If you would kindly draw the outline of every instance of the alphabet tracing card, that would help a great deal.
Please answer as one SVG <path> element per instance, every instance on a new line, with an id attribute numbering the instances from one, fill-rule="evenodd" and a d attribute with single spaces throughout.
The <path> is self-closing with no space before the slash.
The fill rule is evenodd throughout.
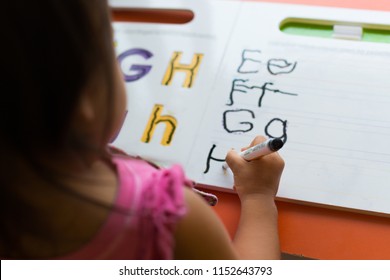
<path id="1" fill-rule="evenodd" d="M 148 7 L 191 10 L 194 14 L 192 21 L 184 24 L 136 23 L 115 22 L 114 26 L 117 57 L 123 73 L 128 94 L 128 112 L 122 128 L 114 144 L 129 153 L 166 165 L 178 163 L 184 167 L 188 177 L 207 187 L 232 191 L 233 179 L 230 169 L 226 173 L 222 168 L 227 151 L 233 147 L 237 150 L 248 145 L 257 134 L 282 138 L 286 145 L 279 152 L 285 160 L 286 164 L 277 198 L 381 214 L 390 214 L 390 14 L 383 12 L 250 2 L 216 1 L 148 1 Z M 110 1 L 113 7 L 143 7 L 143 1 L 117 1 Z"/>

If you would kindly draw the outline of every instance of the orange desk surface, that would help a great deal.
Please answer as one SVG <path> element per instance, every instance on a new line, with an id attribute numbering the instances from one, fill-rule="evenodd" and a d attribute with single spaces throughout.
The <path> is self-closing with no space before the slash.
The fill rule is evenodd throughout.
<path id="1" fill-rule="evenodd" d="M 279 232 L 282 251 L 289 254 L 299 255 L 311 258 L 320 259 L 390 259 L 390 217 L 381 217 L 336 210 L 332 210 L 318 207 L 298 205 L 292 202 L 283 202 L 277 201 L 279 213 Z M 266 2 L 300 4 L 373 10 L 390 11 L 390 0 L 270 0 L 264 1 L 254 0 L 258 2 Z M 219 204 L 213 207 L 233 237 L 238 223 L 240 212 L 240 203 L 238 198 L 235 194 L 213 191 L 219 198 Z M 123 18 L 123 14 L 114 12 L 114 20 Z"/>

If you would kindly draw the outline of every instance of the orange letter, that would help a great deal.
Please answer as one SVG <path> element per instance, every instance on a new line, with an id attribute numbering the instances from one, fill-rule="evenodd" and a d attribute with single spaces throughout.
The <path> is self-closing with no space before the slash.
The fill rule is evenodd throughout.
<path id="1" fill-rule="evenodd" d="M 174 52 L 170 61 L 170 62 L 163 79 L 162 82 L 163 85 L 170 85 L 172 81 L 173 76 L 176 71 L 182 71 L 186 73 L 186 78 L 182 86 L 188 88 L 192 86 L 194 80 L 199 69 L 200 63 L 203 57 L 203 54 L 194 54 L 191 64 L 187 65 L 181 64 L 179 62 L 181 58 L 182 54 L 182 52 Z"/>
<path id="2" fill-rule="evenodd" d="M 177 125 L 177 120 L 173 117 L 169 115 L 165 115 L 161 116 L 161 112 L 164 106 L 157 103 L 154 107 L 145 130 L 141 139 L 142 142 L 149 143 L 154 133 L 157 124 L 162 123 L 166 123 L 166 128 L 163 135 L 161 142 L 162 145 L 166 146 L 170 145 Z"/>

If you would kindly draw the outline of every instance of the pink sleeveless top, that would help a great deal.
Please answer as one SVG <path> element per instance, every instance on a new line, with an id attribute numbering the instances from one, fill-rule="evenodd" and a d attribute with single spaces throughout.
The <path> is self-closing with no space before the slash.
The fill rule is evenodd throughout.
<path id="1" fill-rule="evenodd" d="M 119 211 L 113 209 L 105 223 L 100 230 L 91 241 L 78 251 L 67 255 L 63 258 L 70 259 L 172 259 L 174 248 L 174 231 L 176 223 L 186 214 L 183 191 L 183 187 L 186 181 L 183 171 L 180 166 L 173 166 L 168 169 L 157 169 L 145 161 L 122 156 L 114 156 L 112 162 L 116 165 L 119 183 L 118 192 L 114 205 Z"/>

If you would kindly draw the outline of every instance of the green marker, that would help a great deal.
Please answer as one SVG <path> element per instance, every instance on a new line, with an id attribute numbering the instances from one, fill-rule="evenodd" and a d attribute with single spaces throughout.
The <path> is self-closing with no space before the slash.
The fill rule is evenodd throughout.
<path id="1" fill-rule="evenodd" d="M 281 31 L 287 34 L 303 36 L 327 38 L 346 39 L 382 43 L 390 43 L 390 26 L 359 25 L 354 23 L 338 23 L 327 21 L 322 21 L 299 19 L 286 19 L 280 26 Z"/>

